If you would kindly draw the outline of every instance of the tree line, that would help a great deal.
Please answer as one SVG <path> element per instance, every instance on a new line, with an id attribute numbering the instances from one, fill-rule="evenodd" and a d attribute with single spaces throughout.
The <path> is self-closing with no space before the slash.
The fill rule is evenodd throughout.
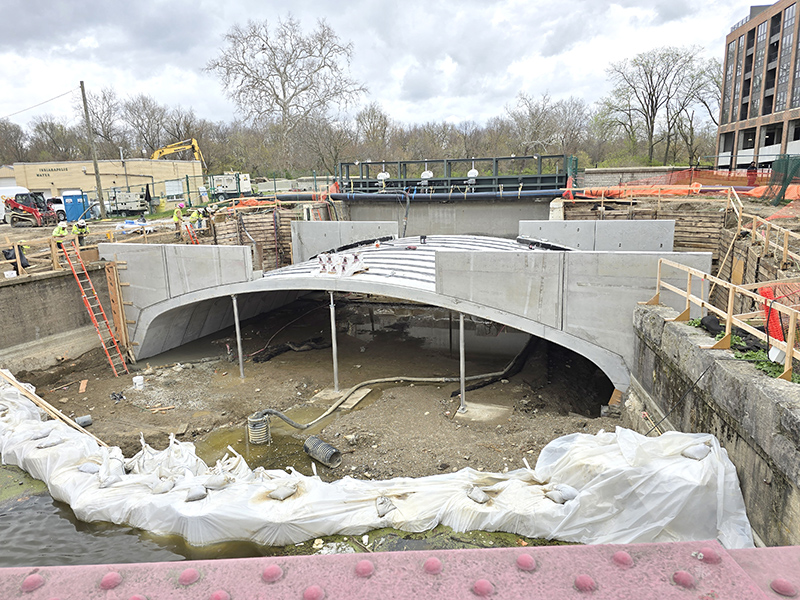
<path id="1" fill-rule="evenodd" d="M 218 55 L 204 67 L 218 77 L 223 88 L 239 109 L 239 118 L 230 122 L 200 119 L 191 107 L 163 105 L 147 94 L 122 97 L 109 87 L 86 95 L 99 159 L 148 158 L 157 148 L 192 137 L 198 140 L 210 173 L 235 170 L 258 176 L 295 177 L 313 172 L 334 175 L 339 161 L 386 161 L 542 154 L 577 155 L 580 167 L 608 167 L 665 164 L 713 164 L 722 75 L 720 61 L 702 59 L 700 47 L 661 47 L 610 65 L 606 72 L 613 91 L 593 105 L 578 97 L 555 99 L 545 92 L 535 96 L 520 92 L 500 113 L 483 123 L 434 121 L 408 124 L 395 121 L 378 102 L 369 102 L 369 90 L 348 72 L 354 46 L 343 41 L 323 19 L 312 32 L 304 32 L 299 22 L 290 16 L 271 27 L 267 20 L 234 26 L 227 34 Z M 90 157 L 81 104 L 75 103 L 73 119 L 45 115 L 34 118 L 25 127 L 0 119 L 0 163 L 84 160 Z"/>

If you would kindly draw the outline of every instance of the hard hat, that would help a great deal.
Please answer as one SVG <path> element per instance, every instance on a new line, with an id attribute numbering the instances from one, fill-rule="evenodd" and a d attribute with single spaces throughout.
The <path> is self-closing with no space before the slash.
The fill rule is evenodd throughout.
<path id="1" fill-rule="evenodd" d="M 78 226 L 81 227 L 85 227 L 86 223 L 84 219 L 79 219 L 77 223 Z"/>
<path id="2" fill-rule="evenodd" d="M 67 222 L 65 221 L 60 221 L 58 224 L 59 227 L 64 228 L 67 226 Z"/>
<path id="3" fill-rule="evenodd" d="M 178 204 L 179 209 L 180 208 L 184 208 L 185 206 L 186 205 L 182 202 Z"/>

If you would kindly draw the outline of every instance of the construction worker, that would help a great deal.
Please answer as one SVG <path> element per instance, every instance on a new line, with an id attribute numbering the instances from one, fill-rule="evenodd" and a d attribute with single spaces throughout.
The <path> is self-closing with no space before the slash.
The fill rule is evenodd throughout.
<path id="1" fill-rule="evenodd" d="M 193 228 L 197 228 L 199 219 L 200 219 L 200 214 L 199 212 L 196 208 L 191 214 L 189 218 L 189 222 L 190 224 Z"/>
<path id="2" fill-rule="evenodd" d="M 76 235 L 78 238 L 79 246 L 85 246 L 85 236 L 89 234 L 89 229 L 84 219 L 80 219 L 72 226 L 72 235 Z"/>
<path id="3" fill-rule="evenodd" d="M 57 225 L 52 232 L 52 237 L 56 240 L 58 248 L 62 248 L 62 243 L 69 234 L 67 227 L 67 223 L 64 221 L 59 221 Z"/>
<path id="4" fill-rule="evenodd" d="M 181 231 L 183 216 L 182 210 L 186 205 L 182 202 L 177 205 L 174 211 L 173 216 L 173 221 L 175 225 L 175 229 L 177 234 L 179 235 Z"/>

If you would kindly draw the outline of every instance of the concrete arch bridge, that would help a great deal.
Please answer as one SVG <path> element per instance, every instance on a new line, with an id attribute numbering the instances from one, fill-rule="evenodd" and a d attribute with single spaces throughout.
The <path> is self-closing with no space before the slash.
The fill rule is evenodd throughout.
<path id="1" fill-rule="evenodd" d="M 254 270 L 249 246 L 100 244 L 100 258 L 124 262 L 126 266 L 119 274 L 134 357 L 144 359 L 233 325 L 234 321 L 234 296 L 239 318 L 247 319 L 283 306 L 311 291 L 366 293 L 413 301 L 487 319 L 538 336 L 583 355 L 599 367 L 619 391 L 627 391 L 633 359 L 632 307 L 654 295 L 659 257 L 666 257 L 708 273 L 712 261 L 709 253 L 671 253 L 673 222 L 641 222 L 596 222 L 642 229 L 639 237 L 622 236 L 616 250 L 595 250 L 601 237 L 594 222 L 520 222 L 521 241 L 479 236 L 447 235 L 395 239 L 343 251 L 350 254 L 358 252 L 367 270 L 353 275 L 321 274 L 318 259 L 307 260 L 275 271 Z M 295 255 L 314 252 L 303 239 L 339 247 L 363 239 L 385 236 L 395 224 L 377 223 L 369 236 L 345 223 L 293 222 Z M 665 271 L 661 276 L 677 285 L 686 285 L 685 275 Z M 530 243 L 533 238 L 547 238 L 549 243 Z M 664 293 L 661 301 L 671 301 Z"/>

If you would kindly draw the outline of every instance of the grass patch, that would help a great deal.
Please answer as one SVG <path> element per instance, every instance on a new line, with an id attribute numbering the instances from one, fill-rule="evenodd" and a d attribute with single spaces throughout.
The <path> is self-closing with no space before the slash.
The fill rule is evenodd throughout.
<path id="1" fill-rule="evenodd" d="M 770 377 L 777 378 L 783 373 L 784 369 L 783 363 L 775 363 L 770 360 L 765 350 L 758 350 L 756 351 L 750 351 L 742 352 L 738 351 L 734 352 L 734 358 L 741 360 L 745 360 L 752 363 L 757 369 L 765 373 Z M 793 368 L 791 381 L 794 383 L 800 383 L 800 374 Z"/>

